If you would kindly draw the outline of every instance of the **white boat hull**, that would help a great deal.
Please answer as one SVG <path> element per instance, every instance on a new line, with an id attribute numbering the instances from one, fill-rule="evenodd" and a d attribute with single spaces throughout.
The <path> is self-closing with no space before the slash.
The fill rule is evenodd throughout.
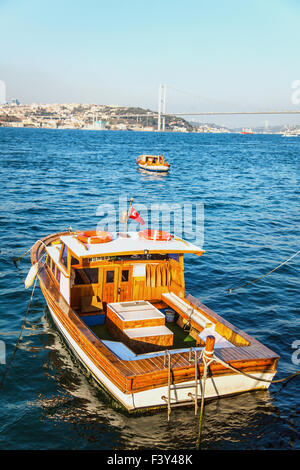
<path id="1" fill-rule="evenodd" d="M 49 310 L 56 325 L 68 344 L 85 367 L 97 382 L 103 387 L 118 401 L 129 411 L 154 407 L 166 406 L 166 401 L 161 398 L 168 396 L 168 387 L 164 386 L 130 394 L 126 394 L 119 390 L 101 370 L 94 365 L 94 364 L 67 331 L 61 323 L 53 311 L 48 305 Z M 217 398 L 259 389 L 268 389 L 269 383 L 249 378 L 239 374 L 229 374 L 223 376 L 208 378 L 206 382 L 205 395 L 205 399 Z M 195 394 L 195 381 L 189 381 L 183 383 L 172 385 L 170 389 L 171 406 L 178 405 L 189 405 L 195 403 L 189 394 Z M 275 372 L 270 372 L 266 373 L 252 373 L 255 377 L 270 380 L 274 377 Z M 201 393 L 202 383 L 199 379 L 198 386 L 199 400 L 201 397 Z"/>
<path id="2" fill-rule="evenodd" d="M 154 172 L 165 172 L 169 171 L 169 167 L 168 166 L 154 165 L 151 166 L 139 164 L 139 168 L 140 168 L 147 171 Z"/>

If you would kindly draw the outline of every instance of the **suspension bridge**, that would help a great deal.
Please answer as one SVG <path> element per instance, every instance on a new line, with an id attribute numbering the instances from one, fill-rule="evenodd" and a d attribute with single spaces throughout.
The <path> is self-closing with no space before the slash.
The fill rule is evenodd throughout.
<path id="1" fill-rule="evenodd" d="M 166 117 L 182 116 L 216 116 L 239 115 L 300 115 L 300 110 L 278 110 L 238 111 L 211 111 L 189 112 L 178 112 L 166 113 L 166 93 L 167 85 L 159 85 L 158 102 L 158 111 L 150 112 L 150 111 L 144 114 L 122 114 L 114 116 L 120 118 L 131 118 L 152 117 L 157 118 L 157 131 L 165 131 L 165 125 Z"/>

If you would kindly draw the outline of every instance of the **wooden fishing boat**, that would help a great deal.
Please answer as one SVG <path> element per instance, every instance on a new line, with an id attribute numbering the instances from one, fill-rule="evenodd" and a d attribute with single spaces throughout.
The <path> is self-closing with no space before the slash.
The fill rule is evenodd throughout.
<path id="1" fill-rule="evenodd" d="M 167 163 L 164 158 L 163 155 L 140 155 L 137 159 L 136 161 L 139 167 L 143 170 L 154 172 L 164 172 L 162 173 L 168 172 L 170 168 L 170 164 Z"/>
<path id="2" fill-rule="evenodd" d="M 210 339 L 214 342 L 214 350 L 207 351 L 214 358 L 209 367 L 209 375 L 206 381 L 205 398 L 216 398 L 258 389 L 267 389 L 275 373 L 279 356 L 252 337 L 237 328 L 185 291 L 184 266 L 184 254 L 202 255 L 204 251 L 195 245 L 167 233 L 154 230 L 144 230 L 139 232 L 118 233 L 98 232 L 63 232 L 50 235 L 36 242 L 31 252 L 32 266 L 38 266 L 37 274 L 42 292 L 54 321 L 67 343 L 95 380 L 129 411 L 142 410 L 167 406 L 170 411 L 173 406 L 196 404 L 201 397 L 204 365 L 200 355 Z"/>

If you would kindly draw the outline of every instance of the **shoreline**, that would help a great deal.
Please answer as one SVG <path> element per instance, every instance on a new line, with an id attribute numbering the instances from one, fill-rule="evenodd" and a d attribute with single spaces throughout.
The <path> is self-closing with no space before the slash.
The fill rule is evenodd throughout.
<path id="1" fill-rule="evenodd" d="M 139 129 L 104 129 L 88 128 L 66 127 L 46 127 L 24 126 L 6 126 L 0 125 L 0 129 L 24 129 L 47 130 L 53 130 L 57 131 L 70 130 L 82 131 L 111 132 L 128 132 L 145 133 L 150 134 L 150 133 L 173 134 L 192 134 L 207 135 L 211 134 L 216 135 L 243 135 L 244 137 L 248 136 L 261 135 L 278 135 L 283 136 L 282 132 L 254 132 L 250 134 L 244 134 L 241 132 L 228 131 L 226 132 L 207 132 L 203 131 L 201 132 L 193 131 L 195 132 L 187 131 L 170 131 L 166 130 L 164 131 Z M 299 134 L 294 137 L 300 136 Z"/>

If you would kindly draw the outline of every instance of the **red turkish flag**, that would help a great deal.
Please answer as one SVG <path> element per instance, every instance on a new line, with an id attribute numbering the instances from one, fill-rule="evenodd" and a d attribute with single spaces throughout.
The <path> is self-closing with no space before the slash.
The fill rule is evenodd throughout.
<path id="1" fill-rule="evenodd" d="M 129 211 L 129 218 L 131 218 L 136 221 L 142 225 L 146 224 L 145 223 L 144 221 L 140 216 L 139 214 L 132 206 Z"/>

